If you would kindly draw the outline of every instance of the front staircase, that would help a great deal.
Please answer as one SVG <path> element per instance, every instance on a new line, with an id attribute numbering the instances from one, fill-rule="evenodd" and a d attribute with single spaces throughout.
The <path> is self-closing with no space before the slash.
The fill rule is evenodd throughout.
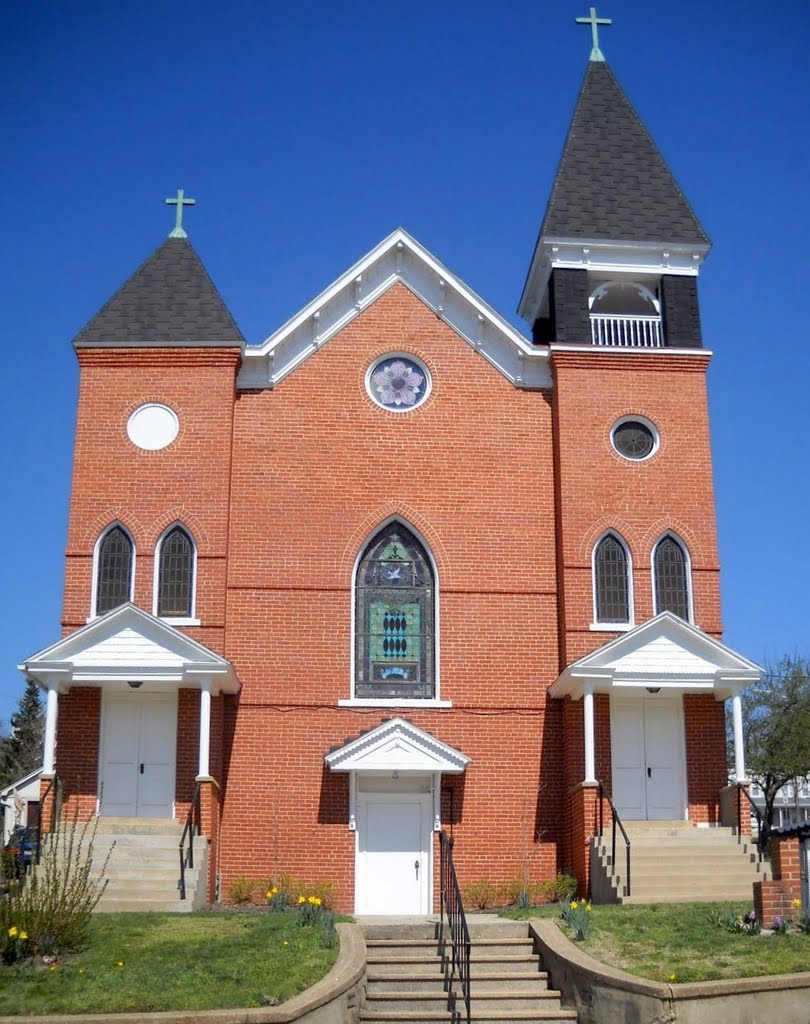
<path id="1" fill-rule="evenodd" d="M 616 902 L 626 904 L 730 901 L 752 901 L 752 883 L 766 878 L 767 862 L 759 862 L 755 843 L 745 836 L 739 844 L 736 834 L 729 828 L 697 828 L 687 821 L 651 822 L 624 823 L 631 843 L 630 896 L 625 895 L 626 873 L 625 843 L 621 836 L 617 834 L 616 863 L 612 863 L 610 828 L 606 829 L 604 838 L 593 837 L 591 853 L 591 884 L 593 900 L 598 903 Z"/>
<path id="2" fill-rule="evenodd" d="M 105 874 L 107 885 L 96 912 L 131 911 L 161 911 L 188 912 L 204 904 L 207 855 L 206 837 L 195 837 L 194 868 L 186 868 L 186 900 L 180 900 L 178 888 L 179 874 L 179 845 L 183 823 L 168 819 L 118 818 L 99 818 L 93 846 L 92 867 L 99 873 L 109 853 Z"/>
<path id="3" fill-rule="evenodd" d="M 448 976 L 449 968 L 440 948 L 438 922 L 415 924 L 367 924 L 363 926 L 367 947 L 367 998 L 359 1020 L 365 1024 L 423 1024 L 441 1022 L 463 1023 L 466 1019 L 466 1009 L 456 979 Z M 471 942 L 471 1021 L 475 1024 L 501 1024 L 510 1020 L 527 1024 L 559 1024 L 577 1022 L 577 1011 L 561 1008 L 559 991 L 552 991 L 525 922 L 476 922 L 475 918 L 468 918 Z"/>

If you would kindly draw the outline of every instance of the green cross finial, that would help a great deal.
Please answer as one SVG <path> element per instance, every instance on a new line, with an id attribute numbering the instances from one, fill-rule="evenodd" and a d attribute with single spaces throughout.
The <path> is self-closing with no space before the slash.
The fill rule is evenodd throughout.
<path id="1" fill-rule="evenodd" d="M 169 237 L 176 238 L 187 238 L 187 235 L 182 226 L 183 207 L 187 206 L 195 205 L 196 200 L 184 198 L 184 190 L 179 189 L 176 198 L 166 198 L 165 203 L 171 205 L 176 205 L 176 224 L 174 230 L 170 233 Z"/>
<path id="2" fill-rule="evenodd" d="M 593 62 L 604 62 L 605 59 L 599 47 L 598 32 L 598 25 L 604 25 L 608 26 L 612 24 L 612 20 L 608 18 L 598 18 L 594 7 L 590 7 L 590 17 L 579 17 L 575 19 L 578 24 L 590 24 L 592 29 L 592 51 L 589 59 Z"/>

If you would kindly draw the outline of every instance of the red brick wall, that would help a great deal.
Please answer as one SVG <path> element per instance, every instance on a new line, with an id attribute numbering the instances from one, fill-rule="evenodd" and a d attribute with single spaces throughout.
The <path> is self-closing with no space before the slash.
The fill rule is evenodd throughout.
<path id="1" fill-rule="evenodd" d="M 96 813 L 98 784 L 100 723 L 101 719 L 101 690 L 91 687 L 74 687 L 69 693 L 59 696 L 58 707 L 58 724 L 57 771 L 63 787 L 63 812 L 70 818 L 75 812 L 83 821 Z"/>
<path id="2" fill-rule="evenodd" d="M 720 824 L 720 792 L 728 783 L 727 755 L 725 737 L 725 715 L 724 704 L 715 700 L 711 695 L 685 694 L 683 698 L 686 745 L 686 761 L 690 819 L 695 822 Z"/>

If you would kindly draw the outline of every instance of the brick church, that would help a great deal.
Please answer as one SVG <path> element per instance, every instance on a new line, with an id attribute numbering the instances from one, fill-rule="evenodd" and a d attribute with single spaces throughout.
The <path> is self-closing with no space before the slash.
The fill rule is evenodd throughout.
<path id="1" fill-rule="evenodd" d="M 438 901 L 437 831 L 452 832 L 461 883 L 575 873 L 586 893 L 601 784 L 623 822 L 672 821 L 707 829 L 718 824 L 727 781 L 725 701 L 732 705 L 737 778 L 744 778 L 739 691 L 760 675 L 756 665 L 723 645 L 706 382 L 710 354 L 702 336 L 696 283 L 711 242 L 596 44 L 581 88 L 518 307 L 526 329 L 520 332 L 403 229 L 395 230 L 261 344 L 247 343 L 182 228 L 184 196 L 178 193 L 177 227 L 73 340 L 80 372 L 62 637 L 20 667 L 47 692 L 44 779 L 59 779 L 62 812 L 141 832 L 166 823 L 174 846 L 187 820 L 197 830 L 195 901 L 224 897 L 235 877 L 269 879 L 283 873 L 334 886 L 336 907 L 348 912 L 421 914 Z"/>

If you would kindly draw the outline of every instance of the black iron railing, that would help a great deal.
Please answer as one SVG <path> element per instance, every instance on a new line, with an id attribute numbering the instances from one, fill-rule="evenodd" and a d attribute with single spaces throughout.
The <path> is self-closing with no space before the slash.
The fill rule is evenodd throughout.
<path id="1" fill-rule="evenodd" d="M 186 900 L 186 879 L 185 875 L 186 869 L 194 867 L 194 835 L 201 835 L 202 829 L 201 803 L 200 799 L 201 785 L 198 781 L 194 788 L 183 832 L 179 843 L 180 873 L 178 884 L 179 896 L 181 900 Z M 186 849 L 186 840 L 188 840 L 188 848 Z"/>
<path id="2" fill-rule="evenodd" d="M 616 845 L 617 825 L 624 839 L 626 848 L 626 875 L 623 887 L 623 895 L 628 898 L 631 894 L 631 843 L 611 798 L 608 794 L 602 781 L 598 781 L 599 800 L 598 823 L 598 835 L 601 842 L 604 835 L 604 802 L 607 801 L 611 812 L 611 870 L 616 871 Z"/>
<path id="3" fill-rule="evenodd" d="M 450 1010 L 454 1020 L 458 1019 L 455 1003 L 456 999 L 454 981 L 458 980 L 466 1010 L 466 1021 L 470 1023 L 470 958 L 471 942 L 466 918 L 453 860 L 454 839 L 441 831 L 440 836 L 440 868 L 441 890 L 440 945 L 442 956 L 446 959 L 446 944 L 444 936 L 445 918 L 447 919 L 451 949 L 450 971 L 445 973 L 451 996 Z"/>
<path id="4" fill-rule="evenodd" d="M 762 861 L 764 852 L 767 847 L 770 833 L 770 825 L 766 822 L 758 808 L 752 799 L 745 784 L 736 782 L 737 796 L 737 834 L 738 844 L 742 843 L 742 797 L 745 797 L 756 818 L 757 824 L 757 848 L 758 862 Z"/>
<path id="5" fill-rule="evenodd" d="M 42 837 L 43 825 L 49 798 L 52 800 L 52 812 L 50 822 L 51 830 L 56 829 L 61 810 L 62 798 L 62 784 L 58 775 L 54 774 L 50 780 L 44 794 L 40 799 L 39 812 L 35 836 L 35 841 L 32 860 L 35 865 L 39 865 L 41 860 L 43 846 Z"/>

